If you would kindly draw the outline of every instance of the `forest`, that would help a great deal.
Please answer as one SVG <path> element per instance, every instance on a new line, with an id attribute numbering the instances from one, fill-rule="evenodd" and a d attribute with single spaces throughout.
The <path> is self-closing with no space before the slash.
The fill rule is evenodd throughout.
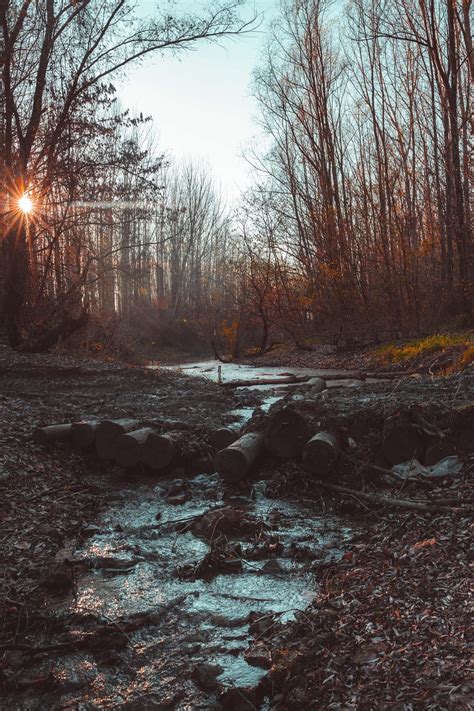
<path id="1" fill-rule="evenodd" d="M 227 205 L 204 164 L 174 164 L 172 156 L 160 152 L 149 116 L 134 115 L 118 102 L 113 81 L 130 64 L 154 52 L 183 52 L 200 38 L 217 39 L 252 31 L 252 21 L 239 24 L 238 5 L 222 8 L 201 18 L 160 16 L 148 26 L 133 21 L 132 8 L 124 2 L 2 2 L 3 91 L 0 133 L 3 189 L 2 314 L 11 346 L 43 351 L 90 321 L 88 342 L 140 340 L 145 330 L 155 342 L 186 338 L 235 353 L 250 347 L 263 351 L 274 340 L 289 339 L 302 348 L 318 334 L 332 341 L 351 339 L 371 342 L 432 331 L 448 322 L 466 326 L 472 314 L 472 152 L 470 87 L 473 67 L 470 3 L 352 0 L 343 11 L 327 0 L 283 4 L 252 82 L 266 139 L 263 148 L 249 152 L 259 178 L 236 205 Z M 34 208 L 25 214 L 17 203 L 26 194 Z"/>
<path id="2" fill-rule="evenodd" d="M 91 710 L 260 711 L 470 711 L 473 696 L 469 665 L 474 446 L 473 48 L 471 0 L 66 0 L 0 0 L 0 711 Z M 234 164 L 231 157 L 249 122 L 252 133 Z M 143 107 L 133 100 L 144 84 Z"/>

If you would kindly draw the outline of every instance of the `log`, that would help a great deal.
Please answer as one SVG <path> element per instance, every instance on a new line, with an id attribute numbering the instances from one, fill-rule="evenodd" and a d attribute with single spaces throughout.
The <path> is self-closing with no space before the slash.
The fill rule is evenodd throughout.
<path id="1" fill-rule="evenodd" d="M 149 436 L 155 432 L 149 427 L 136 430 L 120 435 L 114 442 L 114 461 L 120 466 L 124 468 L 129 468 L 137 466 L 140 462 L 143 448 L 147 441 Z"/>
<path id="2" fill-rule="evenodd" d="M 271 416 L 265 432 L 265 444 L 270 453 L 282 458 L 292 458 L 300 455 L 305 443 L 309 436 L 306 422 L 302 415 L 290 408 L 286 407 L 279 410 Z"/>
<path id="3" fill-rule="evenodd" d="M 129 420 L 123 419 L 121 420 L 105 420 L 98 425 L 96 432 L 95 441 L 97 454 L 101 460 L 113 460 L 115 452 L 115 442 L 120 436 L 137 428 L 138 423 L 134 420 Z"/>
<path id="4" fill-rule="evenodd" d="M 384 455 L 388 462 L 392 465 L 398 464 L 416 458 L 420 459 L 423 453 L 423 440 L 419 428 L 410 422 L 407 418 L 402 415 L 397 415 L 387 419 L 384 424 L 382 450 Z"/>
<path id="5" fill-rule="evenodd" d="M 94 444 L 96 431 L 100 423 L 96 421 L 80 421 L 72 423 L 72 444 L 75 449 L 83 450 L 89 448 Z"/>
<path id="6" fill-rule="evenodd" d="M 319 432 L 310 439 L 305 446 L 303 452 L 303 466 L 305 470 L 321 479 L 325 479 L 331 472 L 336 463 L 340 453 L 340 449 L 337 439 L 333 434 L 326 432 Z"/>
<path id="7" fill-rule="evenodd" d="M 147 466 L 154 471 L 162 469 L 169 465 L 172 461 L 176 454 L 178 449 L 177 445 L 181 436 L 181 432 L 168 432 L 160 434 L 152 431 L 149 436 L 141 452 L 141 461 Z"/>
<path id="8" fill-rule="evenodd" d="M 295 376 L 297 375 L 289 375 L 287 376 L 261 378 L 249 379 L 245 380 L 245 379 L 231 381 L 221 382 L 220 385 L 227 388 L 248 387 L 252 387 L 260 385 L 276 385 L 285 384 L 306 383 L 311 377 L 307 375 Z"/>
<path id="9" fill-rule="evenodd" d="M 236 441 L 239 437 L 239 432 L 231 428 L 222 427 L 217 429 L 212 432 L 209 437 L 210 443 L 213 448 L 215 452 L 217 452 L 227 447 Z"/>
<path id="10" fill-rule="evenodd" d="M 72 437 L 72 424 L 66 424 L 52 425 L 36 429 L 33 433 L 33 443 L 41 445 L 45 445 L 56 442 L 70 442 Z"/>
<path id="11" fill-rule="evenodd" d="M 216 470 L 221 477 L 227 481 L 236 481 L 245 478 L 263 447 L 264 443 L 263 435 L 256 433 L 249 433 L 244 435 L 232 444 L 218 452 L 215 458 L 214 462 Z"/>

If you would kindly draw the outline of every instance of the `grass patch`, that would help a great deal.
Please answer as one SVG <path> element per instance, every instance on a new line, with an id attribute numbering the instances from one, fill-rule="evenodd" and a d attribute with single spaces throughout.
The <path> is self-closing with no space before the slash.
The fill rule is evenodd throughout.
<path id="1" fill-rule="evenodd" d="M 458 358 L 452 357 L 456 362 L 456 370 L 461 369 L 461 370 L 474 361 L 474 333 L 471 332 L 453 334 L 434 334 L 427 337 L 411 340 L 403 344 L 387 344 L 373 351 L 375 356 L 383 365 L 406 363 L 421 360 L 427 356 L 450 349 L 459 350 L 460 354 Z"/>

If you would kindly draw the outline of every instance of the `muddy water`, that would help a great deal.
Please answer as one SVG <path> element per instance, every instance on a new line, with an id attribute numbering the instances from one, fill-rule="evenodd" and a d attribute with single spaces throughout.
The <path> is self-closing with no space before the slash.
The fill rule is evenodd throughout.
<path id="1" fill-rule="evenodd" d="M 264 481 L 245 485 L 238 490 L 225 489 L 216 474 L 197 476 L 183 484 L 187 499 L 181 504 L 169 502 L 169 488 L 176 480 L 119 480 L 111 473 L 101 483 L 110 490 L 110 504 L 95 526 L 84 532 L 84 546 L 72 553 L 77 564 L 83 563 L 74 597 L 54 607 L 54 615 L 67 620 L 68 634 L 83 633 L 86 624 L 113 624 L 119 632 L 128 621 L 143 617 L 147 621 L 136 630 L 119 633 L 119 648 L 59 656 L 52 670 L 56 691 L 52 708 L 107 709 L 222 709 L 218 700 L 227 689 L 254 687 L 267 670 L 246 661 L 245 654 L 251 640 L 250 621 L 271 613 L 275 620 L 289 620 L 311 602 L 316 586 L 313 574 L 315 564 L 341 555 L 351 534 L 349 526 L 338 518 L 326 517 L 303 503 L 266 499 Z M 193 523 L 204 513 L 223 506 L 242 509 L 247 517 L 265 523 L 260 532 L 244 531 L 237 536 L 240 565 L 234 572 L 217 571 L 204 579 L 184 579 L 180 573 L 184 565 L 193 570 L 209 551 L 209 538 L 202 538 Z M 196 682 L 196 668 L 203 663 L 219 665 L 218 688 L 206 689 Z M 187 365 L 182 371 L 217 379 L 217 363 Z M 256 369 L 232 365 L 223 367 L 224 378 L 255 377 Z M 280 396 L 269 389 L 264 406 L 268 406 Z M 264 378 L 283 369 L 260 369 Z"/>

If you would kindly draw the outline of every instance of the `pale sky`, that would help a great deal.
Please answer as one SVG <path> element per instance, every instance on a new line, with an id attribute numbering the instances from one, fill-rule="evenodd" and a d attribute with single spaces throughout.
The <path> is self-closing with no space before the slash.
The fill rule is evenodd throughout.
<path id="1" fill-rule="evenodd" d="M 252 74 L 268 37 L 268 23 L 276 16 L 277 0 L 250 0 L 243 11 L 245 17 L 251 17 L 254 11 L 264 16 L 260 27 L 250 35 L 223 40 L 221 46 L 205 43 L 197 44 L 195 50 L 183 53 L 179 59 L 170 55 L 158 56 L 131 70 L 127 79 L 118 86 L 121 103 L 132 111 L 152 116 L 160 150 L 167 152 L 178 161 L 191 159 L 208 163 L 217 182 L 221 185 L 223 196 L 230 201 L 237 200 L 241 190 L 252 183 L 251 169 L 241 154 L 245 148 L 260 133 L 257 122 L 258 108 L 250 92 Z M 178 5 L 191 13 L 203 5 L 200 1 L 181 0 Z M 140 12 L 151 14 L 156 4 L 155 0 L 139 0 Z"/>

